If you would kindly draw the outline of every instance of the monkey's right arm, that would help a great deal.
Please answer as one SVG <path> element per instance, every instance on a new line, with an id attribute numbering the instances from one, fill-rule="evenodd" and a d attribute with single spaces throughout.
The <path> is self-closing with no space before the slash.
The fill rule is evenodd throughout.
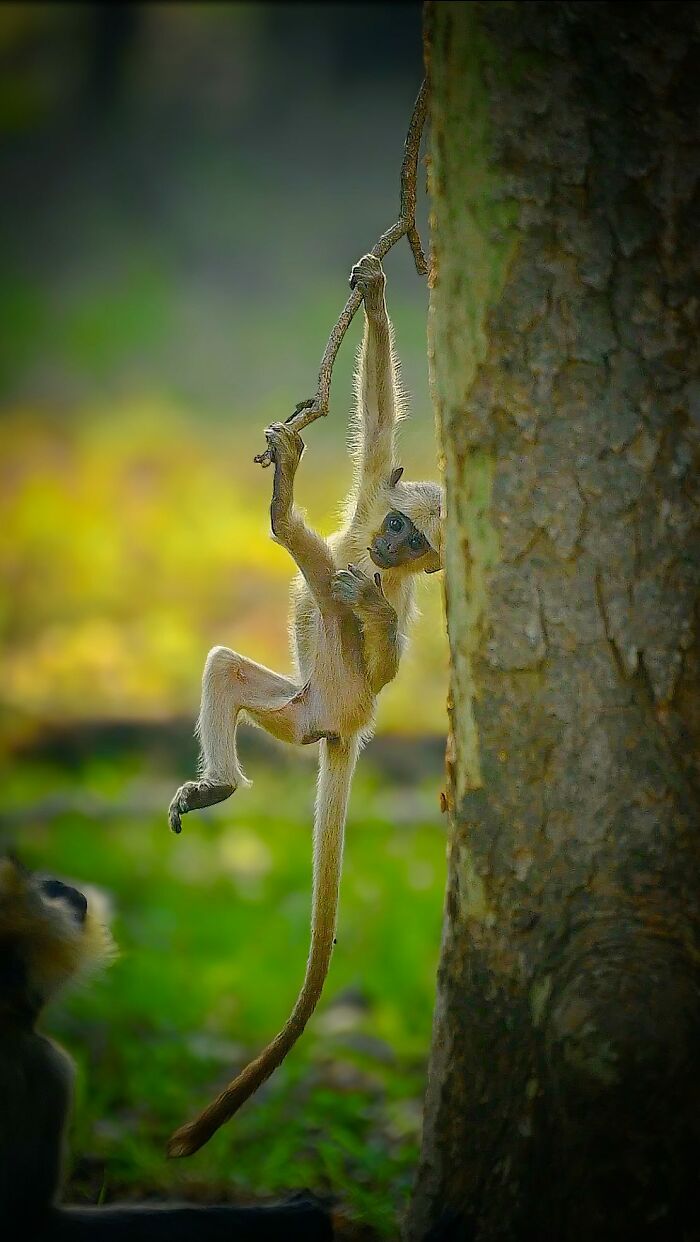
<path id="1" fill-rule="evenodd" d="M 294 503 L 294 479 L 304 448 L 301 438 L 284 423 L 277 423 L 266 429 L 266 438 L 272 451 L 274 466 L 273 492 L 270 511 L 272 531 L 276 540 L 289 551 L 307 583 L 312 594 L 321 608 L 332 603 L 330 584 L 335 567 L 329 548 L 325 540 L 308 526 Z"/>

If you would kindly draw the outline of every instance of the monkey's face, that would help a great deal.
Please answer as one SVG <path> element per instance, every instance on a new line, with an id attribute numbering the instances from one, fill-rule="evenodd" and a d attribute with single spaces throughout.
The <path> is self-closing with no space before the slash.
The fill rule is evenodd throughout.
<path id="1" fill-rule="evenodd" d="M 86 896 L 77 889 L 68 885 L 57 879 L 40 879 L 39 885 L 40 894 L 46 901 L 55 903 L 62 916 L 74 921 L 80 925 L 84 924 L 87 914 L 88 904 Z"/>
<path id="2" fill-rule="evenodd" d="M 373 563 L 380 569 L 385 570 L 406 567 L 419 571 L 428 567 L 430 561 L 437 556 L 426 538 L 406 515 L 397 510 L 391 510 L 385 517 L 368 550 Z"/>
<path id="3" fill-rule="evenodd" d="M 11 859 L 0 859 L 0 1009 L 36 1013 L 56 990 L 79 974 L 99 964 L 113 952 L 111 938 L 100 913 L 100 900 L 98 894 L 90 894 L 90 899 L 78 889 L 53 878 L 44 878 L 31 874 Z"/>

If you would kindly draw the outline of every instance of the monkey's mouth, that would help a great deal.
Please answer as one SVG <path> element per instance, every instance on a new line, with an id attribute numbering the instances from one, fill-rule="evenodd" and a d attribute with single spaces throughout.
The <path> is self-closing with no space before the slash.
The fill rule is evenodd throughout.
<path id="1" fill-rule="evenodd" d="M 384 553 L 372 546 L 367 549 L 373 563 L 380 569 L 386 569 L 391 567 L 391 563 L 386 557 Z"/>

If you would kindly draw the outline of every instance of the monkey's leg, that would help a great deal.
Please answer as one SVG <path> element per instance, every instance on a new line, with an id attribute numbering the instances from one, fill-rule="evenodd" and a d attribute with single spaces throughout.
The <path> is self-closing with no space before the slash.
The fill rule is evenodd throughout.
<path id="1" fill-rule="evenodd" d="M 298 694 L 299 688 L 295 683 L 223 646 L 217 646 L 209 652 L 203 673 L 201 705 L 197 728 L 201 746 L 200 779 L 187 782 L 177 790 L 169 808 L 169 823 L 174 832 L 181 832 L 181 815 L 225 800 L 241 785 L 249 784 L 239 765 L 236 747 L 236 731 L 240 711 L 245 710 L 255 717 L 259 709 L 267 709 L 274 716 Z"/>

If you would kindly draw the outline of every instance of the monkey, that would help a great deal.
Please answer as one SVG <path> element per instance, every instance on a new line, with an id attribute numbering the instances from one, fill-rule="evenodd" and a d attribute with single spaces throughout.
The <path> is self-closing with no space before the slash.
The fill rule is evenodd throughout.
<path id="1" fill-rule="evenodd" d="M 329 1212 L 310 1197 L 300 1196 L 280 1205 L 260 1206 L 131 1205 L 90 1208 L 60 1206 L 59 1198 L 67 1125 L 73 1094 L 74 1065 L 68 1054 L 36 1028 L 43 1008 L 57 991 L 108 961 L 115 951 L 98 896 L 55 878 L 32 874 L 10 858 L 0 858 L 0 1229 L 7 1242 L 35 1238 L 40 1242 L 189 1242 L 193 1237 L 204 1242 L 271 1242 L 296 1236 L 321 1242 L 334 1236 Z"/>
<path id="2" fill-rule="evenodd" d="M 197 731 L 201 747 L 200 776 L 179 787 L 169 807 L 170 829 L 179 834 L 184 814 L 223 801 L 249 782 L 240 768 L 235 733 L 241 715 L 284 742 L 302 745 L 319 742 L 320 757 L 313 840 L 313 884 L 310 949 L 302 988 L 288 1021 L 264 1051 L 244 1069 L 196 1119 L 177 1130 L 167 1144 L 170 1157 L 192 1155 L 215 1133 L 278 1067 L 302 1033 L 320 998 L 334 945 L 346 814 L 352 777 L 359 752 L 372 733 L 377 695 L 396 676 L 414 609 L 416 575 L 441 569 L 441 487 L 433 482 L 402 482 L 403 467 L 396 465 L 395 432 L 404 409 L 381 262 L 369 253 L 352 268 L 349 285 L 360 288 L 364 307 L 364 333 L 355 380 L 356 404 L 350 439 L 353 479 L 340 530 L 327 540 L 309 528 L 294 502 L 294 481 L 304 448 L 301 437 L 284 423 L 275 423 L 265 431 L 274 466 L 270 515 L 273 539 L 289 552 L 299 571 L 292 587 L 290 634 L 296 677 L 286 678 L 222 645 L 212 648 L 205 663 Z"/>

